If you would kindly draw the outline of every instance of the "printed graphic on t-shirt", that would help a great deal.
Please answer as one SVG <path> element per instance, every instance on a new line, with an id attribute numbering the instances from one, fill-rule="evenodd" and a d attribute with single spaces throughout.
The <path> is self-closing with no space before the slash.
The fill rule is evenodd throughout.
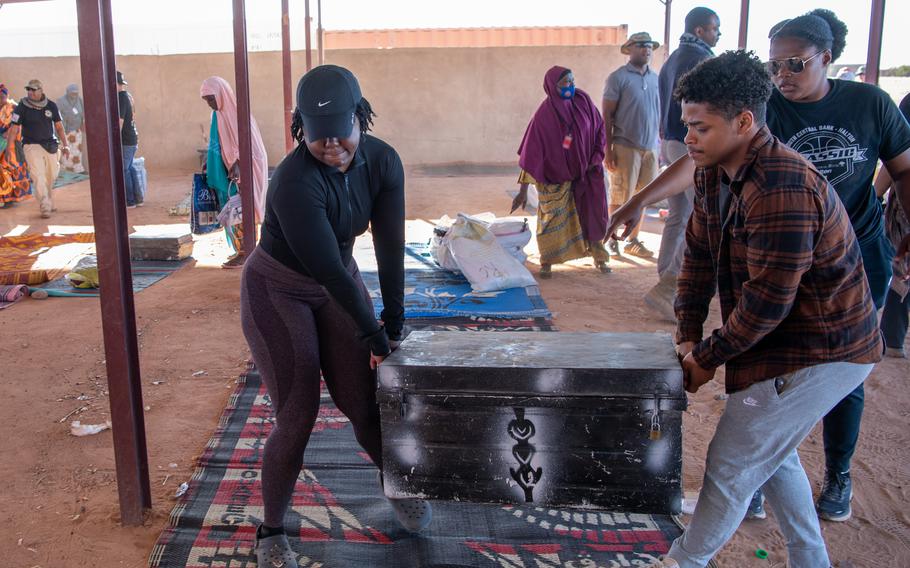
<path id="1" fill-rule="evenodd" d="M 855 164 L 866 161 L 868 148 L 861 148 L 856 141 L 856 136 L 844 128 L 836 128 L 830 125 L 822 125 L 817 127 L 813 126 L 807 127 L 793 135 L 787 142 L 788 146 L 796 150 L 813 164 L 826 178 L 834 187 L 840 182 L 850 177 L 856 170 Z"/>

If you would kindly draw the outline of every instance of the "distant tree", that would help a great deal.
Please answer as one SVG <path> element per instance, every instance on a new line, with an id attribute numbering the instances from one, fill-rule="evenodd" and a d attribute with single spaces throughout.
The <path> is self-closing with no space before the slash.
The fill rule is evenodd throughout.
<path id="1" fill-rule="evenodd" d="M 910 65 L 902 65 L 900 66 L 883 70 L 881 73 L 882 76 L 907 77 L 910 76 Z"/>

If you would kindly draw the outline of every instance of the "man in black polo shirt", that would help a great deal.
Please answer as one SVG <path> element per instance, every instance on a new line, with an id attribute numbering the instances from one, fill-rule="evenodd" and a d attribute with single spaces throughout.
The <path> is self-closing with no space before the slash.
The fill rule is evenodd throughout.
<path id="1" fill-rule="evenodd" d="M 15 137 L 21 128 L 24 151 L 30 174 L 34 194 L 38 202 L 42 218 L 49 218 L 56 209 L 53 205 L 51 190 L 59 172 L 60 153 L 61 145 L 63 153 L 69 153 L 61 119 L 57 105 L 45 96 L 42 83 L 34 78 L 26 85 L 27 97 L 21 100 L 13 112 L 12 119 L 11 136 Z"/>

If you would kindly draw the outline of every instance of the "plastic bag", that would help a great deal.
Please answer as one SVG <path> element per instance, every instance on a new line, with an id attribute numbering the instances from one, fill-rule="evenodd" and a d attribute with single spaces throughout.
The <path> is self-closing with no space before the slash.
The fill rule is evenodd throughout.
<path id="1" fill-rule="evenodd" d="M 148 177 L 145 165 L 145 161 L 144 157 L 136 157 L 133 161 L 133 167 L 137 176 L 136 180 L 138 184 L 137 187 L 141 195 L 143 202 L 145 199 L 147 194 L 148 182 Z"/>
<path id="2" fill-rule="evenodd" d="M 93 435 L 99 433 L 112 427 L 112 422 L 108 421 L 98 424 L 81 424 L 79 420 L 71 422 L 71 434 L 78 437 Z"/>
<path id="3" fill-rule="evenodd" d="M 536 282 L 526 267 L 500 245 L 487 223 L 467 215 L 460 214 L 444 238 L 452 257 L 470 283 L 474 292 L 485 292 L 536 285 Z"/>
<path id="4" fill-rule="evenodd" d="M 227 227 L 237 225 L 242 222 L 242 206 L 240 193 L 238 193 L 230 197 L 226 204 L 217 217 L 219 224 L 223 227 Z"/>
<path id="5" fill-rule="evenodd" d="M 97 257 L 93 255 L 89 255 L 80 259 L 72 271 L 65 275 L 68 282 L 75 288 L 100 288 L 100 278 L 97 263 Z"/>
<path id="6" fill-rule="evenodd" d="M 539 204 L 539 195 L 535 185 L 529 185 L 527 192 L 527 200 L 523 208 L 525 212 L 531 215 L 537 215 Z M 505 191 L 509 197 L 513 199 L 518 195 L 519 191 L 518 189 L 510 189 Z"/>
<path id="7" fill-rule="evenodd" d="M 190 217 L 191 225 L 191 230 L 193 234 L 206 234 L 221 228 L 216 218 L 219 212 L 217 195 L 214 189 L 208 187 L 205 174 L 194 174 L 191 204 L 191 213 Z"/>
<path id="8" fill-rule="evenodd" d="M 449 229 L 437 227 L 434 232 L 430 248 L 431 256 L 438 265 L 444 269 L 455 272 L 460 272 L 460 268 L 449 250 L 448 241 L 445 237 Z"/>
<path id="9" fill-rule="evenodd" d="M 522 264 L 526 261 L 527 255 L 523 249 L 530 241 L 533 235 L 525 217 L 507 217 L 497 219 L 494 214 L 487 212 L 469 216 L 474 220 L 487 224 L 501 246 Z M 443 216 L 436 225 L 431 243 L 431 255 L 438 265 L 445 269 L 458 272 L 460 268 L 449 250 L 449 242 L 444 238 L 454 222 L 449 216 Z"/>
<path id="10" fill-rule="evenodd" d="M 494 221 L 490 224 L 490 229 L 496 237 L 501 246 L 510 252 L 517 251 L 524 257 L 523 249 L 530 241 L 533 236 L 526 219 L 522 218 L 502 218 Z M 513 256 L 519 256 L 514 253 Z"/>

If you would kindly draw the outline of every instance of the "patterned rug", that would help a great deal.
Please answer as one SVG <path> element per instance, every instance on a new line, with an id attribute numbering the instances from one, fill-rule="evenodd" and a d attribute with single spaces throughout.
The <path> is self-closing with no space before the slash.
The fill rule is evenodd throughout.
<path id="1" fill-rule="evenodd" d="M 407 318 L 444 318 L 479 317 L 520 319 L 535 318 L 549 318 L 551 314 L 536 285 L 491 292 L 474 292 L 470 284 L 462 274 L 445 270 L 439 267 L 432 258 L 428 241 L 420 239 L 426 231 L 425 227 L 415 227 L 413 223 L 407 229 L 408 240 L 405 251 L 405 309 Z M 361 237 L 355 243 L 354 254 L 364 282 L 371 295 L 377 316 L 381 313 L 383 307 L 372 239 Z"/>
<path id="2" fill-rule="evenodd" d="M 13 285 L 0 284 L 0 310 L 4 309 L 21 300 L 28 295 L 28 286 L 19 284 Z"/>
<path id="3" fill-rule="evenodd" d="M 138 293 L 173 273 L 187 264 L 189 259 L 179 261 L 131 261 L 133 292 Z M 60 278 L 38 286 L 29 287 L 31 292 L 39 289 L 46 290 L 49 296 L 56 297 L 100 297 L 100 289 L 96 288 L 79 289 L 74 287 L 64 278 Z"/>
<path id="4" fill-rule="evenodd" d="M 407 318 L 406 327 L 411 330 L 459 331 L 463 330 L 484 331 L 558 331 L 558 329 L 549 318 L 542 317 L 521 319 L 478 317 L 435 318 Z"/>
<path id="5" fill-rule="evenodd" d="M 441 269 L 429 270 L 405 270 L 405 313 L 408 318 L 442 318 L 463 317 L 523 318 L 550 317 L 550 312 L 537 287 L 513 288 L 492 292 L 474 292 L 464 276 Z M 372 297 L 377 316 L 381 313 L 383 307 L 378 276 L 376 272 L 362 272 L 361 276 Z"/>
<path id="6" fill-rule="evenodd" d="M 89 179 L 89 175 L 86 173 L 75 173 L 61 170 L 54 184 L 54 189 L 60 188 L 75 183 Z"/>
<path id="7" fill-rule="evenodd" d="M 435 502 L 433 523 L 420 537 L 407 533 L 398 525 L 378 485 L 376 470 L 354 440 L 348 420 L 334 406 L 323 385 L 321 410 L 305 456 L 305 468 L 300 474 L 286 523 L 300 567 L 454 568 L 467 567 L 552 568 L 566 566 L 612 567 L 644 565 L 666 551 L 681 531 L 670 517 L 534 507 Z M 255 564 L 253 549 L 256 527 L 262 520 L 260 477 L 262 448 L 272 423 L 269 399 L 255 369 L 243 376 L 201 458 L 186 493 L 176 506 L 148 561 L 151 568 L 252 568 Z M 530 320 L 520 324 L 503 320 L 474 321 L 470 324 L 491 329 L 514 327 L 545 327 L 551 323 Z M 409 326 L 420 327 L 433 324 L 410 321 Z"/>
<path id="8" fill-rule="evenodd" d="M 0 237 L 0 284 L 18 284 L 37 285 L 60 276 L 80 257 L 94 250 L 95 233 L 76 233 L 74 234 L 50 235 L 28 234 L 9 237 Z"/>

